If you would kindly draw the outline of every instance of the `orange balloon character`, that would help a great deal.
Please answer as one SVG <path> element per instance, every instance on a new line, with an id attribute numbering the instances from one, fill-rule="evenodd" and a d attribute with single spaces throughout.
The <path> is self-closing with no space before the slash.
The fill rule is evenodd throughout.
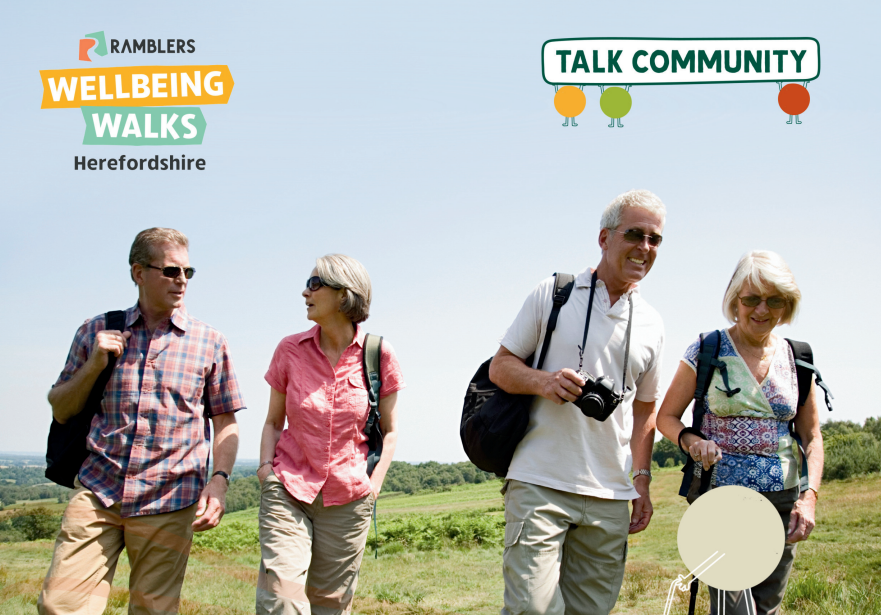
<path id="1" fill-rule="evenodd" d="M 578 126 L 573 119 L 581 113 L 582 113 L 586 105 L 586 98 L 583 92 L 580 88 L 573 86 L 563 86 L 557 90 L 554 99 L 554 105 L 559 114 L 566 118 L 566 122 L 562 126 L 568 126 L 571 118 L 573 127 Z"/>

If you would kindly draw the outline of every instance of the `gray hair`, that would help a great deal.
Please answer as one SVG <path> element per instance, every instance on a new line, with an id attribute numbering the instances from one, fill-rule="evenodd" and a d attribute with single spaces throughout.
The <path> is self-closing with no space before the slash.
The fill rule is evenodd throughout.
<path id="1" fill-rule="evenodd" d="M 188 239 L 184 234 L 174 229 L 154 227 L 140 232 L 136 237 L 131 247 L 129 257 L 130 273 L 133 283 L 135 280 L 130 267 L 137 262 L 143 266 L 149 265 L 151 260 L 156 257 L 155 249 L 159 246 L 165 244 L 174 244 L 188 249 Z"/>
<path id="2" fill-rule="evenodd" d="M 732 323 L 737 321 L 737 303 L 744 284 L 748 282 L 763 295 L 778 294 L 788 301 L 784 313 L 778 324 L 789 324 L 793 322 L 798 312 L 801 294 L 793 274 L 781 256 L 771 251 L 753 250 L 740 258 L 725 293 L 723 301 L 723 314 Z"/>
<path id="3" fill-rule="evenodd" d="M 648 190 L 631 190 L 618 196 L 605 207 L 601 219 L 601 229 L 616 229 L 621 223 L 624 209 L 630 207 L 639 208 L 660 216 L 663 225 L 666 217 L 666 209 L 660 198 Z"/>
<path id="4" fill-rule="evenodd" d="M 369 316 L 369 310 L 372 297 L 372 293 L 370 277 L 362 264 L 356 260 L 348 256 L 340 254 L 329 254 L 316 259 L 316 269 L 321 280 L 330 286 L 345 290 L 344 295 L 341 301 L 340 310 L 355 324 L 365 321 Z"/>

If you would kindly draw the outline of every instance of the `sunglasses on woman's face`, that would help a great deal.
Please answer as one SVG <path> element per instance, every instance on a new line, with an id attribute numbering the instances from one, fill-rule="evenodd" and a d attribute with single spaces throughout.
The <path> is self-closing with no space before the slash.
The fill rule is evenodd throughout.
<path id="1" fill-rule="evenodd" d="M 313 276 L 308 278 L 306 284 L 306 288 L 311 291 L 314 292 L 318 291 L 322 286 L 326 286 L 333 289 L 339 289 L 339 287 L 330 285 L 325 282 L 318 276 Z"/>
<path id="2" fill-rule="evenodd" d="M 760 296 L 751 295 L 747 296 L 739 297 L 741 304 L 746 307 L 753 308 L 758 306 L 764 300 L 769 309 L 779 309 L 785 307 L 786 303 L 786 299 L 779 296 L 773 296 L 763 300 Z"/>
<path id="3" fill-rule="evenodd" d="M 624 235 L 624 240 L 630 243 L 637 244 L 641 244 L 646 237 L 651 247 L 659 247 L 662 241 L 662 236 L 654 233 L 650 234 L 646 234 L 639 229 L 634 228 L 624 231 L 612 230 L 616 233 Z"/>
<path id="4" fill-rule="evenodd" d="M 157 267 L 149 264 L 145 266 L 151 269 L 155 269 L 160 271 L 164 277 L 171 278 L 176 278 L 183 272 L 186 279 L 191 279 L 195 273 L 195 268 L 191 267 L 187 267 L 183 268 L 175 266 L 161 267 Z"/>

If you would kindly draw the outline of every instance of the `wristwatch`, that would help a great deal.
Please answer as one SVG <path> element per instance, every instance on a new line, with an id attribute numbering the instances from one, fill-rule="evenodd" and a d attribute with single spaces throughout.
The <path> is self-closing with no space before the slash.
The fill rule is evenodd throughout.
<path id="1" fill-rule="evenodd" d="M 227 484 L 228 487 L 230 483 L 230 478 L 229 474 L 223 471 L 219 470 L 215 471 L 212 475 L 212 480 L 214 476 L 218 476 L 218 475 L 224 478 Z"/>
<path id="2" fill-rule="evenodd" d="M 644 475 L 648 477 L 650 482 L 652 481 L 652 475 L 649 469 L 640 469 L 633 472 L 633 477 L 635 478 L 640 475 Z"/>

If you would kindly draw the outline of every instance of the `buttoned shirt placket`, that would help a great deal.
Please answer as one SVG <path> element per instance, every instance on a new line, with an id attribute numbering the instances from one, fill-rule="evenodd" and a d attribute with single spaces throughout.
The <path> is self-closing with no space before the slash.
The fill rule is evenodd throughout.
<path id="1" fill-rule="evenodd" d="M 139 370 L 141 377 L 136 412 L 135 431 L 133 435 L 131 451 L 126 468 L 122 500 L 123 511 L 128 512 L 135 504 L 135 496 L 143 491 L 140 487 L 133 490 L 124 489 L 126 484 L 144 482 L 143 473 L 145 464 L 150 461 L 150 451 L 153 444 L 152 440 L 159 423 L 163 418 L 156 409 L 155 397 L 154 393 L 160 386 L 162 375 L 161 367 L 156 366 L 161 353 L 168 348 L 170 328 L 174 325 L 170 319 L 159 325 L 150 335 L 142 316 L 138 332 L 139 346 L 146 340 L 146 348 L 139 348 Z"/>

